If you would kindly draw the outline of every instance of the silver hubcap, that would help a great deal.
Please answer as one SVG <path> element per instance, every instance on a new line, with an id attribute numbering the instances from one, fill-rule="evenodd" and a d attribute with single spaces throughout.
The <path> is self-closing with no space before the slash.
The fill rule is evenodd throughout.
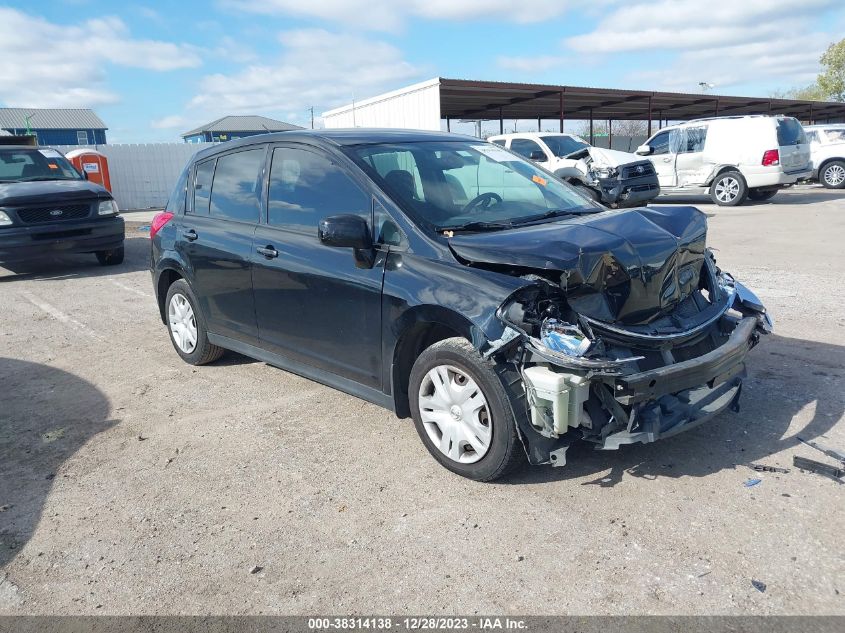
<path id="1" fill-rule="evenodd" d="M 715 187 L 715 194 L 717 199 L 722 202 L 732 202 L 739 194 L 740 184 L 736 178 L 730 177 L 725 177 L 718 181 Z"/>
<path id="2" fill-rule="evenodd" d="M 453 366 L 442 365 L 433 368 L 425 376 L 420 386 L 418 400 L 421 418 L 425 430 L 433 444 L 448 458 L 459 463 L 476 463 L 488 452 L 492 435 L 492 422 L 485 397 L 475 381 L 467 374 Z"/>
<path id="3" fill-rule="evenodd" d="M 173 339 L 182 351 L 189 354 L 193 352 L 196 347 L 197 339 L 197 329 L 195 316 L 190 304 L 185 296 L 177 293 L 171 298 L 168 309 L 168 317 L 170 329 Z"/>
<path id="4" fill-rule="evenodd" d="M 825 171 L 824 178 L 826 183 L 832 186 L 837 186 L 841 184 L 845 181 L 845 169 L 840 165 L 830 165 Z"/>

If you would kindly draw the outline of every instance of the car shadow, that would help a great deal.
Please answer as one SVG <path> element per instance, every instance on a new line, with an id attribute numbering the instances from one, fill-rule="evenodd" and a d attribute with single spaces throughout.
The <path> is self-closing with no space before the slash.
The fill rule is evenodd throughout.
<path id="1" fill-rule="evenodd" d="M 58 280 L 68 278 L 95 277 L 134 272 L 149 269 L 150 251 L 150 241 L 144 234 L 133 236 L 127 227 L 127 235 L 124 243 L 125 253 L 124 261 L 120 265 L 104 266 L 99 264 L 94 254 L 72 254 L 46 257 L 41 259 L 0 265 L 0 283 L 11 283 L 24 280 Z"/>
<path id="2" fill-rule="evenodd" d="M 648 480 L 663 477 L 703 477 L 719 471 L 759 463 L 792 468 L 791 461 L 775 454 L 800 445 L 797 436 L 811 440 L 824 436 L 845 414 L 845 391 L 841 388 L 845 378 L 845 347 L 771 335 L 764 338 L 748 357 L 748 376 L 743 387 L 739 414 L 727 411 L 699 427 L 655 443 L 624 446 L 617 451 L 596 451 L 587 442 L 578 442 L 572 445 L 566 455 L 567 463 L 564 467 L 524 467 L 500 483 L 523 485 L 592 477 L 581 484 L 610 488 L 629 476 Z M 806 423 L 796 424 L 796 416 L 800 412 L 810 417 Z"/>
<path id="3" fill-rule="evenodd" d="M 769 200 L 759 201 L 746 200 L 740 207 L 725 207 L 726 210 L 746 207 L 788 205 L 808 205 L 833 200 L 845 200 L 845 189 L 839 190 L 827 189 L 818 184 L 817 186 L 804 186 L 797 188 L 790 188 L 777 194 Z M 708 195 L 690 195 L 688 196 L 664 196 L 649 201 L 648 205 L 697 205 L 704 204 L 709 205 L 713 204 Z"/>
<path id="4" fill-rule="evenodd" d="M 48 496 L 56 480 L 67 476 L 61 472 L 63 464 L 94 436 L 120 422 L 108 418 L 110 407 L 108 398 L 94 385 L 68 372 L 41 364 L 0 356 L 0 382 L 3 386 L 3 394 L 0 398 L 0 569 L 10 562 L 29 540 L 39 523 Z"/>

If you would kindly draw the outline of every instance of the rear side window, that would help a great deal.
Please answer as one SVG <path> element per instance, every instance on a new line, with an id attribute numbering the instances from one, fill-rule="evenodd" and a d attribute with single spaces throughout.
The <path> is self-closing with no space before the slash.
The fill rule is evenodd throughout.
<path id="1" fill-rule="evenodd" d="M 199 215 L 208 215 L 209 211 L 209 202 L 214 171 L 215 161 L 210 160 L 197 165 L 194 183 L 194 188 L 193 213 Z"/>
<path id="2" fill-rule="evenodd" d="M 211 216 L 232 220 L 255 223 L 259 221 L 262 174 L 266 152 L 265 148 L 253 149 L 225 155 L 218 158 L 215 172 L 210 200 Z"/>
<path id="3" fill-rule="evenodd" d="M 825 134 L 829 142 L 835 143 L 839 143 L 845 141 L 845 128 L 838 128 L 826 130 Z"/>
<path id="4" fill-rule="evenodd" d="M 182 214 L 185 210 L 187 190 L 187 185 L 190 165 L 183 170 L 171 195 L 166 204 L 165 211 L 176 214 Z"/>
<path id="5" fill-rule="evenodd" d="M 268 210 L 268 224 L 316 234 L 318 222 L 329 215 L 349 213 L 364 216 L 369 222 L 372 212 L 372 198 L 362 191 L 340 166 L 327 157 L 307 150 L 295 148 L 276 148 L 273 152 L 270 174 Z"/>
<path id="6" fill-rule="evenodd" d="M 803 128 L 796 119 L 789 117 L 785 118 L 777 119 L 777 138 L 779 146 L 789 146 L 806 143 L 807 141 Z"/>
<path id="7" fill-rule="evenodd" d="M 694 127 L 686 128 L 683 132 L 678 153 L 695 153 L 704 151 L 705 142 L 707 134 L 707 127 L 704 126 L 700 127 Z"/>

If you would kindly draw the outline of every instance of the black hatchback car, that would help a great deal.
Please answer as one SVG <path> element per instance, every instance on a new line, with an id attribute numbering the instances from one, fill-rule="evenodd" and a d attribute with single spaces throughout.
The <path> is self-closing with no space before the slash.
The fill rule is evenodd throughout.
<path id="1" fill-rule="evenodd" d="M 185 169 L 165 210 L 151 224 L 152 276 L 161 316 L 177 353 L 192 365 L 212 362 L 228 348 L 313 379 L 391 409 L 400 417 L 412 416 L 421 439 L 432 455 L 449 470 L 477 480 L 495 479 L 526 458 L 533 464 L 564 465 L 567 447 L 579 440 L 610 450 L 632 442 L 651 442 L 694 427 L 738 402 L 747 352 L 772 325 L 759 299 L 717 266 L 706 244 L 706 216 L 691 206 L 608 210 L 592 202 L 538 166 L 498 146 L 474 138 L 440 133 L 358 129 L 268 134 L 232 142 L 199 152 Z"/>
<path id="2" fill-rule="evenodd" d="M 101 186 L 90 182 L 71 165 L 61 153 L 51 148 L 24 146 L 0 146 L 0 264 L 19 262 L 57 254 L 76 253 L 94 253 L 102 265 L 114 265 L 123 262 L 125 233 L 123 219 L 118 216 L 118 208 L 110 193 Z"/>

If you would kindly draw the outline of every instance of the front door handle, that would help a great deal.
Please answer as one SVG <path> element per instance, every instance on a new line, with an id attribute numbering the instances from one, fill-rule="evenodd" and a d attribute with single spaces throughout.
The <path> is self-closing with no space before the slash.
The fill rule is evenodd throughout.
<path id="1" fill-rule="evenodd" d="M 271 245 L 267 245 L 266 247 L 261 247 L 257 248 L 257 252 L 262 255 L 267 259 L 271 259 L 275 258 L 279 256 L 279 252 Z"/>
<path id="2" fill-rule="evenodd" d="M 664 163 L 668 163 L 672 161 L 672 159 L 670 158 L 664 158 L 663 161 Z"/>
<path id="3" fill-rule="evenodd" d="M 191 229 L 190 229 L 183 232 L 183 237 L 189 241 L 194 241 L 198 239 L 198 235 L 195 230 Z"/>

